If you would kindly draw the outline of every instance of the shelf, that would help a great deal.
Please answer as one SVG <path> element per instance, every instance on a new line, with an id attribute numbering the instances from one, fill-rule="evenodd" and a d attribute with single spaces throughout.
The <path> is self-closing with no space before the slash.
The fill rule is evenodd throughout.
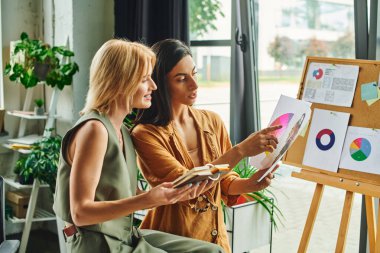
<path id="1" fill-rule="evenodd" d="M 56 220 L 56 218 L 55 214 L 49 212 L 40 208 L 36 208 L 35 210 L 34 217 L 31 222 L 47 221 Z M 13 217 L 11 218 L 7 218 L 13 223 L 23 223 L 25 222 L 25 218 L 21 218 Z"/>
<path id="2" fill-rule="evenodd" d="M 23 154 L 27 154 L 31 153 L 31 150 L 29 149 L 23 149 L 19 148 L 21 149 L 16 149 L 11 146 L 11 144 L 3 144 L 3 148 L 4 147 L 8 149 L 14 150 L 18 152 Z"/>
<path id="3" fill-rule="evenodd" d="M 28 111 L 7 111 L 7 114 L 13 116 L 28 119 L 37 120 L 42 119 L 46 119 L 48 118 L 48 114 L 42 115 L 35 115 L 34 112 Z"/>
<path id="4" fill-rule="evenodd" d="M 8 139 L 7 142 L 16 144 L 20 144 L 31 145 L 39 141 L 44 137 L 35 134 L 31 134 L 33 135 L 29 135 L 17 138 Z"/>
<path id="5" fill-rule="evenodd" d="M 13 178 L 4 178 L 4 183 L 5 183 L 13 187 L 13 188 L 20 189 L 31 189 L 33 186 L 33 184 L 27 185 L 20 184 L 19 182 L 15 181 L 15 179 Z M 49 187 L 49 185 L 47 184 L 40 184 L 40 187 Z"/>

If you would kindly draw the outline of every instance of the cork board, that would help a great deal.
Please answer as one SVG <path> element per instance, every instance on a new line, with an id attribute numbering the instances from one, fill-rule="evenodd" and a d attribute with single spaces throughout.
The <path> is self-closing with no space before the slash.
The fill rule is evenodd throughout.
<path id="1" fill-rule="evenodd" d="M 343 112 L 351 113 L 349 124 L 349 126 L 353 126 L 371 128 L 376 128 L 380 129 L 380 101 L 376 102 L 369 107 L 366 102 L 361 100 L 361 85 L 369 82 L 378 81 L 380 70 L 380 61 L 365 60 L 347 59 L 328 58 L 320 57 L 307 57 L 304 67 L 297 97 L 298 99 L 302 98 L 308 68 L 311 62 L 319 63 L 355 65 L 359 66 L 359 74 L 352 105 L 351 107 L 344 107 L 324 104 L 314 103 L 312 105 L 312 112 L 315 108 Z M 339 168 L 337 173 L 322 170 L 302 165 L 309 130 L 308 128 L 304 137 L 299 136 L 283 158 L 283 163 L 301 168 L 306 170 L 343 178 L 351 179 L 374 184 L 380 185 L 380 175 L 372 174 Z"/>

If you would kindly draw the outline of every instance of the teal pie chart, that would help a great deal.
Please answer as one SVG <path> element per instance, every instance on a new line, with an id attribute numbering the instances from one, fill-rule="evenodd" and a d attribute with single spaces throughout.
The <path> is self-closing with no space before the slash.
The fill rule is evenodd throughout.
<path id="1" fill-rule="evenodd" d="M 350 154 L 353 160 L 354 159 L 356 161 L 363 161 L 367 159 L 370 156 L 371 152 L 371 145 L 369 141 L 367 139 L 363 138 L 356 138 L 350 145 Z"/>

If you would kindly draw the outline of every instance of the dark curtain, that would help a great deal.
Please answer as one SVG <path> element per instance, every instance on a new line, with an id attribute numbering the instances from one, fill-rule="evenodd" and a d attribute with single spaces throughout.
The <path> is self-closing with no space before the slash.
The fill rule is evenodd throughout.
<path id="1" fill-rule="evenodd" d="M 164 39 L 171 38 L 179 39 L 189 45 L 188 5 L 187 0 L 115 0 L 115 37 L 120 38 L 126 38 L 132 41 L 137 41 L 142 42 L 150 46 L 156 42 Z"/>
<path id="2" fill-rule="evenodd" d="M 233 1 L 232 6 L 233 19 L 232 22 L 233 31 L 231 54 L 232 58 L 231 63 L 231 86 L 230 109 L 230 137 L 233 144 L 237 144 L 256 131 L 260 129 L 260 107 L 258 83 L 257 51 L 258 31 L 257 19 L 258 13 L 258 0 L 240 0 L 238 1 Z"/>

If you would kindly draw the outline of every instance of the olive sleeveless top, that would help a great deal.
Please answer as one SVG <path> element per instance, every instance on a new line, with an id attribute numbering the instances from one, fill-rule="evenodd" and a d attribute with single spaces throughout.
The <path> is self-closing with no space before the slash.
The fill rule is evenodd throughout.
<path id="1" fill-rule="evenodd" d="M 121 199 L 136 195 L 137 179 L 137 168 L 135 152 L 129 133 L 126 127 L 122 126 L 122 132 L 124 144 L 124 155 L 119 145 L 117 134 L 113 126 L 108 118 L 96 112 L 91 112 L 81 117 L 72 129 L 67 132 L 63 139 L 62 144 L 57 179 L 56 190 L 53 208 L 57 216 L 66 222 L 73 223 L 70 210 L 69 189 L 70 188 L 69 181 L 71 171 L 71 167 L 66 156 L 69 144 L 73 135 L 83 124 L 89 120 L 97 120 L 103 123 L 108 133 L 108 139 L 107 148 L 103 163 L 102 171 L 95 195 L 95 201 L 109 201 Z M 131 215 L 119 218 L 93 225 L 79 227 L 82 229 L 100 233 L 121 241 L 125 241 L 130 235 L 133 220 Z"/>

